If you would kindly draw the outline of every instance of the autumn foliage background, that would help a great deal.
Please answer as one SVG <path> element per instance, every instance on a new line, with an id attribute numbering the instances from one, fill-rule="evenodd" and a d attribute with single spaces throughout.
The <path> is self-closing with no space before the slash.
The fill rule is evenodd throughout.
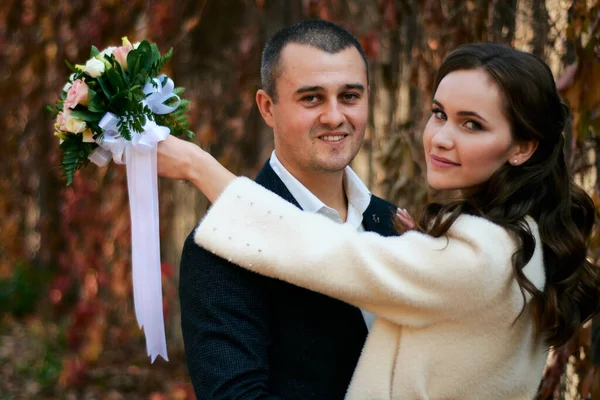
<path id="1" fill-rule="evenodd" d="M 144 39 L 157 43 L 162 52 L 173 46 L 175 53 L 165 70 L 178 86 L 186 87 L 185 97 L 193 102 L 189 114 L 196 141 L 236 173 L 254 176 L 272 149 L 272 139 L 254 104 L 254 95 L 259 85 L 260 50 L 271 35 L 282 26 L 307 18 L 324 18 L 343 25 L 358 37 L 366 50 L 371 68 L 371 114 L 366 141 L 353 166 L 373 192 L 416 213 L 427 199 L 437 196 L 425 184 L 420 134 L 429 109 L 434 75 L 444 56 L 458 44 L 476 41 L 494 41 L 530 51 L 545 59 L 555 74 L 558 87 L 571 106 L 573 117 L 567 133 L 568 159 L 577 178 L 600 204 L 598 176 L 600 147 L 596 135 L 600 134 L 600 0 L 591 0 L 227 0 L 31 1 L 3 0 L 0 9 L 0 190 L 0 398 L 193 399 L 193 393 L 186 371 L 179 324 L 177 287 L 179 259 L 183 241 L 207 208 L 206 200 L 194 189 L 178 182 L 160 181 L 161 242 L 164 304 L 170 362 L 149 363 L 132 308 L 129 215 L 124 168 L 112 164 L 106 168 L 91 166 L 80 173 L 69 188 L 60 177 L 58 143 L 44 105 L 54 103 L 69 71 L 62 60 L 80 63 L 86 60 L 91 46 L 118 45 L 125 34 L 134 42 Z M 600 378 L 589 359 L 589 328 L 585 328 L 574 340 L 552 353 L 538 399 L 586 398 Z M 600 237 L 593 242 L 594 258 L 600 258 Z"/>

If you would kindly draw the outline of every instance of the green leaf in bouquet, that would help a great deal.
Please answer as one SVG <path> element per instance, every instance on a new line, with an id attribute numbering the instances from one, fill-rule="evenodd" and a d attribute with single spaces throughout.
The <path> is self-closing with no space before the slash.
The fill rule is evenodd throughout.
<path id="1" fill-rule="evenodd" d="M 191 139 L 195 136 L 189 129 L 189 121 L 186 114 L 189 108 L 190 101 L 184 99 L 180 101 L 179 105 L 176 110 L 169 114 L 155 115 L 156 124 L 168 127 L 170 130 L 172 135 L 177 136 L 184 136 Z"/>
<path id="2" fill-rule="evenodd" d="M 107 78 L 102 77 L 104 76 L 100 76 L 96 78 L 96 79 L 102 90 L 107 98 L 111 100 L 112 96 L 117 92 L 111 89 L 110 83 Z"/>
<path id="3" fill-rule="evenodd" d="M 115 61 L 114 66 L 115 69 L 118 70 L 118 71 L 122 78 L 125 83 L 126 86 L 129 86 L 130 82 L 130 81 L 129 77 L 127 73 L 121 65 L 121 64 Z"/>
<path id="4" fill-rule="evenodd" d="M 152 58 L 151 62 L 153 63 L 157 62 L 160 58 L 161 56 L 160 52 L 156 43 L 152 43 L 150 47 L 151 47 L 152 54 Z"/>
<path id="5" fill-rule="evenodd" d="M 139 85 L 135 85 L 114 95 L 110 100 L 108 107 L 110 109 L 121 115 L 124 112 L 130 112 L 135 113 L 140 112 L 141 108 L 137 103 L 141 102 L 145 97 Z"/>
<path id="6" fill-rule="evenodd" d="M 96 46 L 92 45 L 91 47 L 90 54 L 90 59 L 96 57 L 100 52 Z"/>
<path id="7" fill-rule="evenodd" d="M 139 102 L 134 103 L 130 103 L 127 111 L 123 112 L 120 120 L 117 125 L 117 128 L 122 137 L 127 140 L 131 140 L 131 137 L 136 133 L 142 133 L 144 129 L 144 126 L 148 120 L 155 121 L 155 116 L 147 106 Z"/>
<path id="8" fill-rule="evenodd" d="M 92 137 L 95 139 L 102 138 L 104 134 L 104 133 L 103 129 L 99 127 L 98 123 L 100 122 L 98 121 L 88 121 L 87 123 L 88 127 L 96 134 Z"/>
<path id="9" fill-rule="evenodd" d="M 110 69 L 105 71 L 106 72 L 102 75 L 104 76 L 108 79 L 112 87 L 112 89 L 113 87 L 117 93 L 126 89 L 126 86 L 124 81 L 120 74 L 114 69 Z"/>
<path id="10" fill-rule="evenodd" d="M 132 83 L 137 84 L 145 83 L 149 72 L 154 62 L 152 48 L 148 41 L 144 39 L 140 44 L 137 49 L 130 51 L 127 57 L 128 72 Z"/>
<path id="11" fill-rule="evenodd" d="M 137 49 L 134 49 L 129 52 L 127 56 L 127 69 L 129 74 L 132 79 L 137 75 L 141 68 L 142 63 L 142 59 L 144 55 L 150 52 L 150 44 L 145 40 L 140 43 Z"/>
<path id="12" fill-rule="evenodd" d="M 128 123 L 124 120 L 120 120 L 117 124 L 117 129 L 121 137 L 125 139 L 130 141 L 132 138 L 132 134 L 133 134 L 130 129 L 129 123 Z"/>
<path id="13" fill-rule="evenodd" d="M 88 88 L 88 110 L 92 112 L 99 113 L 105 113 L 106 111 L 106 106 L 101 96 L 92 90 Z"/>
<path id="14" fill-rule="evenodd" d="M 52 120 L 56 119 L 57 115 L 58 115 L 58 111 L 56 109 L 49 105 L 46 105 L 45 110 L 50 113 L 51 117 Z"/>
<path id="15" fill-rule="evenodd" d="M 93 122 L 100 121 L 104 115 L 106 113 L 104 112 L 94 112 L 82 110 L 75 110 L 71 112 L 71 116 L 78 119 L 88 122 Z"/>
<path id="16" fill-rule="evenodd" d="M 80 72 L 74 65 L 69 62 L 70 61 L 65 60 L 65 62 L 68 68 L 76 74 Z"/>
<path id="17" fill-rule="evenodd" d="M 82 135 L 73 134 L 69 134 L 66 140 L 63 141 L 60 147 L 63 151 L 63 158 L 61 163 L 61 167 L 63 171 L 63 175 L 67 180 L 67 185 L 71 184 L 73 180 L 75 172 L 89 163 L 88 155 L 97 147 L 97 143 L 84 143 L 82 140 Z"/>
<path id="18" fill-rule="evenodd" d="M 170 48 L 165 55 L 159 57 L 155 63 L 152 68 L 152 72 L 154 76 L 157 76 L 162 69 L 166 63 L 172 56 L 173 52 L 173 48 Z"/>
<path id="19" fill-rule="evenodd" d="M 158 75 L 158 71 L 156 67 L 160 60 L 161 56 L 158 47 L 154 42 L 152 45 L 151 43 L 151 55 L 149 61 L 149 66 L 148 68 L 149 76 L 151 79 L 156 77 Z"/>

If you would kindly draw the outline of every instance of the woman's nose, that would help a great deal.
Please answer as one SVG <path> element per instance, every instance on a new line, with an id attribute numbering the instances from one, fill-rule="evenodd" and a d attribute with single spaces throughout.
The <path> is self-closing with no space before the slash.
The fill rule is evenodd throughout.
<path id="1" fill-rule="evenodd" d="M 432 137 L 431 143 L 433 147 L 446 149 L 450 149 L 454 146 L 454 141 L 452 129 L 451 125 L 447 122 L 437 130 Z"/>

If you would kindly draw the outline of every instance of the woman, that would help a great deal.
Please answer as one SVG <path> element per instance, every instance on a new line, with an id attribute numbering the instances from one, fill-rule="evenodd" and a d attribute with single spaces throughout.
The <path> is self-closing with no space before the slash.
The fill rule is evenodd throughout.
<path id="1" fill-rule="evenodd" d="M 473 44 L 459 47 L 444 60 L 436 79 L 432 113 L 423 134 L 428 183 L 437 190 L 459 190 L 462 198 L 443 204 L 427 204 L 416 229 L 394 238 L 356 232 L 316 215 L 304 213 L 245 178 L 236 178 L 205 152 L 193 145 L 170 137 L 159 145 L 159 173 L 164 176 L 193 181 L 214 204 L 195 232 L 196 243 L 244 268 L 332 296 L 377 314 L 378 318 L 371 330 L 347 394 L 347 399 L 532 399 L 539 383 L 549 347 L 564 344 L 599 308 L 599 270 L 586 259 L 587 245 L 594 221 L 594 206 L 589 196 L 571 181 L 564 158 L 562 132 L 567 119 L 567 108 L 558 96 L 549 67 L 532 55 L 493 44 Z"/>

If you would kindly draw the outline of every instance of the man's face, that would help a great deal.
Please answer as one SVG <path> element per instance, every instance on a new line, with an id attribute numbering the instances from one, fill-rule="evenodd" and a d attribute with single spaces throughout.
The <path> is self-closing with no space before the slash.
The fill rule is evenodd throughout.
<path id="1" fill-rule="evenodd" d="M 295 44 L 289 44 L 283 50 L 280 58 L 279 73 L 276 81 L 277 101 L 269 104 L 271 112 L 267 115 L 263 112 L 267 124 L 273 128 L 276 154 L 285 167 L 294 175 L 309 179 L 316 174 L 333 173 L 343 170 L 355 157 L 363 141 L 368 115 L 368 86 L 366 69 L 363 59 L 355 47 L 349 47 L 335 54 L 328 53 L 311 46 Z"/>

